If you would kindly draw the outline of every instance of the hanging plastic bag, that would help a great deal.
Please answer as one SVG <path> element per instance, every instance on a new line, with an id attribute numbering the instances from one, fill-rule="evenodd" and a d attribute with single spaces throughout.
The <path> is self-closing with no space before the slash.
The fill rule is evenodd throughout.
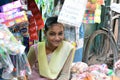
<path id="1" fill-rule="evenodd" d="M 0 45 L 3 49 L 8 51 L 9 53 L 10 54 L 15 55 L 21 53 L 23 53 L 25 49 L 25 45 L 24 47 L 21 43 L 20 44 L 14 36 L 5 25 L 1 25 L 0 23 Z"/>
<path id="2" fill-rule="evenodd" d="M 3 68 L 2 77 L 2 78 L 7 79 L 11 79 L 13 77 L 11 73 L 12 73 L 14 67 L 10 58 L 9 54 L 6 52 L 0 47 L 0 62 L 2 66 L 0 67 Z"/>
<path id="3" fill-rule="evenodd" d="M 24 54 L 18 54 L 16 57 L 16 75 L 19 77 L 24 77 L 26 75 L 30 75 L 31 73 L 31 69 L 28 61 L 27 58 L 26 54 L 22 53 Z"/>

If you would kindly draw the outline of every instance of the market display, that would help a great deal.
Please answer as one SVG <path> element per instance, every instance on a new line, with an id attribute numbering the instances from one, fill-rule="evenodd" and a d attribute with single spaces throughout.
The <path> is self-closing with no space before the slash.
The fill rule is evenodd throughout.
<path id="1" fill-rule="evenodd" d="M 29 24 L 28 19 L 27 12 L 24 10 L 26 9 L 25 5 L 24 5 L 19 1 L 21 0 L 18 0 L 1 6 L 0 11 L 1 11 L 0 14 L 0 70 L 1 74 L 0 75 L 0 80 L 2 77 L 2 80 L 4 79 L 11 80 L 15 78 L 19 78 L 19 77 L 24 80 L 26 79 L 24 79 L 26 75 L 30 75 L 31 73 L 31 69 L 25 52 L 26 46 L 24 46 L 22 42 L 23 42 L 23 37 L 27 37 L 28 35 L 28 22 Z"/>
<path id="2" fill-rule="evenodd" d="M 26 46 L 24 46 L 18 41 L 16 39 L 13 35 L 5 25 L 0 25 L 0 35 L 1 33 L 0 38 L 0 58 L 1 56 L 0 61 L 0 68 L 3 68 L 2 77 L 2 78 L 7 79 L 11 79 L 15 77 L 22 77 L 26 75 L 30 75 L 31 73 L 31 69 L 25 53 L 24 54 L 25 47 Z M 15 60 L 16 64 L 13 64 L 11 60 L 10 55 L 16 55 L 16 59 Z M 15 74 L 13 74 L 14 70 L 15 69 L 16 69 Z"/>
<path id="3" fill-rule="evenodd" d="M 56 7 L 54 4 L 54 0 L 16 0 L 4 5 L 0 6 L 0 70 L 3 74 L 0 74 L 0 78 L 6 79 L 10 80 L 16 78 L 20 78 L 23 80 L 25 80 L 26 75 L 30 75 L 32 72 L 31 73 L 31 68 L 28 61 L 26 56 L 30 46 L 33 45 L 35 40 L 40 40 L 38 39 L 44 40 L 44 36 L 42 34 L 44 26 L 44 23 L 48 17 L 52 16 L 56 16 L 56 15 L 60 17 L 59 14 L 62 8 L 61 0 L 56 1 Z M 104 0 L 92 0 L 80 1 L 78 2 L 83 2 L 85 4 L 76 8 L 76 7 L 77 2 L 74 1 L 76 4 L 71 6 L 71 4 L 73 0 L 66 0 L 66 4 L 68 5 L 63 7 L 66 9 L 64 9 L 62 14 L 60 15 L 62 16 L 59 21 L 62 23 L 68 24 L 69 27 L 65 27 L 65 39 L 71 42 L 75 43 L 75 44 L 77 48 L 76 51 L 79 47 L 83 49 L 84 42 L 82 34 L 80 34 L 80 29 L 83 34 L 84 30 L 79 28 L 86 27 L 82 25 L 87 24 L 101 23 L 101 9 L 102 9 L 101 5 L 104 5 Z M 79 61 L 80 62 L 74 62 L 71 66 L 71 79 L 69 80 L 120 80 L 120 68 L 116 67 L 116 66 L 112 69 L 108 69 L 108 65 L 104 64 L 99 64 L 89 65 L 83 62 Z M 84 12 L 85 11 L 84 15 L 79 14 L 80 12 Z M 41 29 L 41 35 L 37 35 Z M 82 59 L 82 54 L 81 56 L 75 55 L 78 56 L 74 58 L 81 57 Z M 85 10 L 79 10 L 80 8 Z M 67 23 L 70 21 L 72 23 Z M 82 53 L 84 51 L 81 51 L 81 55 Z M 37 3 L 38 4 L 40 5 L 38 7 Z M 64 21 L 65 19 L 66 17 L 66 21 Z M 82 37 L 81 41 L 80 37 Z M 78 61 L 78 59 L 75 60 Z M 42 8 L 41 10 L 39 9 Z"/>
<path id="4" fill-rule="evenodd" d="M 120 79 L 117 75 L 116 77 L 114 70 L 108 68 L 106 64 L 96 64 L 88 66 L 86 63 L 82 62 L 76 62 L 78 63 L 73 63 L 71 70 L 71 76 L 72 76 L 71 80 L 120 80 Z"/>

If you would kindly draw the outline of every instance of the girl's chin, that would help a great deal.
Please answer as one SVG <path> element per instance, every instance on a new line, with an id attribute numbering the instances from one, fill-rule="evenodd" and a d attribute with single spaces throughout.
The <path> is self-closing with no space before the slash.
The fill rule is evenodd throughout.
<path id="1" fill-rule="evenodd" d="M 59 46 L 59 44 L 55 44 L 52 46 L 57 47 Z"/>
<path id="2" fill-rule="evenodd" d="M 57 44 L 53 44 L 54 47 L 57 47 L 61 44 L 59 43 Z"/>

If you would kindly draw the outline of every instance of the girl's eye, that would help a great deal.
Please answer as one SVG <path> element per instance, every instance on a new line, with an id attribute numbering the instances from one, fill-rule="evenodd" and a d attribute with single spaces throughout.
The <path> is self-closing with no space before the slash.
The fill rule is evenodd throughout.
<path id="1" fill-rule="evenodd" d="M 57 35 L 63 35 L 63 32 L 61 32 Z"/>
<path id="2" fill-rule="evenodd" d="M 48 35 L 52 36 L 57 35 L 55 33 L 51 33 Z"/>
<path id="3" fill-rule="evenodd" d="M 57 36 L 55 35 L 62 36 L 63 34 L 63 32 L 56 33 L 54 32 L 50 32 L 49 35 L 52 36 Z"/>

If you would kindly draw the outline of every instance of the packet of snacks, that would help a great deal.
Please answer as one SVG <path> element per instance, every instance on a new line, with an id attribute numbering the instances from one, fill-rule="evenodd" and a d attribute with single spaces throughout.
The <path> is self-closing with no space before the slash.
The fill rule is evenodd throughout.
<path id="1" fill-rule="evenodd" d="M 17 25 L 21 23 L 28 23 L 28 20 L 27 15 L 25 11 L 21 11 L 15 10 L 18 11 L 12 14 L 8 13 L 10 12 L 6 13 L 4 13 L 2 14 L 1 12 L 0 17 L 3 15 L 3 16 L 5 16 L 0 19 L 0 23 L 4 24 L 8 27 L 10 27 L 14 25 Z"/>
<path id="2" fill-rule="evenodd" d="M 20 8 L 22 5 L 20 1 L 21 0 L 17 0 L 17 1 L 12 2 L 1 6 L 1 10 L 2 12 L 6 12 L 14 9 Z"/>
<path id="3" fill-rule="evenodd" d="M 86 63 L 82 62 L 77 62 L 73 64 L 71 70 L 72 73 L 81 73 L 85 72 L 88 68 L 88 65 Z"/>
<path id="4" fill-rule="evenodd" d="M 4 50 L 8 50 L 6 51 L 10 53 L 9 54 L 15 55 L 19 53 L 24 53 L 25 47 L 26 46 L 21 45 L 23 44 L 18 41 L 17 40 L 14 36 L 5 25 L 1 25 L 0 23 L 0 45 Z"/>

